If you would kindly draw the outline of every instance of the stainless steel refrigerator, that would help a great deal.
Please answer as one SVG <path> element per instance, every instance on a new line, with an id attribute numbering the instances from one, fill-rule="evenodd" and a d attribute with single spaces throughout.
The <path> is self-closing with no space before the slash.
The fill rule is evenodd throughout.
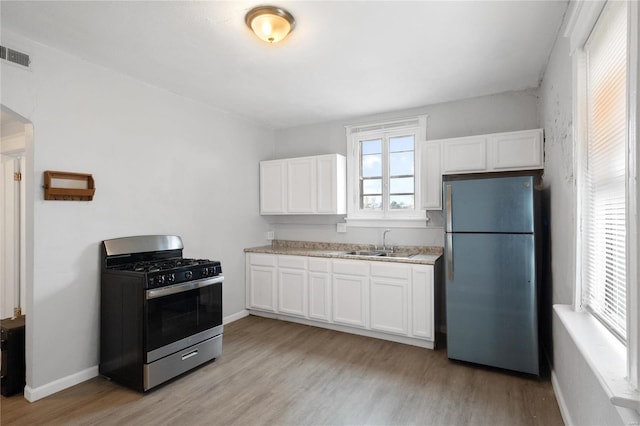
<path id="1" fill-rule="evenodd" d="M 540 215 L 539 174 L 505 173 L 499 174 L 445 176 L 443 182 L 445 226 L 446 324 L 448 358 L 539 375 L 538 298 L 537 247 L 539 243 Z"/>

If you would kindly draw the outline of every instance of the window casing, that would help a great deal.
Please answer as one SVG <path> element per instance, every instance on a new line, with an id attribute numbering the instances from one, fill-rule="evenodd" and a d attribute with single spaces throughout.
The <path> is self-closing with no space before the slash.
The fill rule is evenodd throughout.
<path id="1" fill-rule="evenodd" d="M 627 9 L 627 63 L 626 90 L 627 106 L 626 121 L 627 128 L 625 154 L 626 169 L 625 208 L 626 228 L 625 255 L 626 307 L 626 343 L 614 338 L 615 333 L 611 333 L 609 342 L 597 337 L 599 333 L 593 325 L 585 326 L 583 319 L 595 318 L 595 315 L 584 315 L 583 292 L 585 286 L 584 269 L 588 262 L 584 241 L 585 210 L 583 201 L 587 198 L 585 185 L 586 179 L 585 170 L 587 162 L 587 62 L 585 50 L 588 39 L 595 33 L 601 19 L 611 13 L 606 10 L 620 2 L 571 2 L 564 36 L 568 38 L 573 65 L 573 121 L 576 187 L 576 227 L 575 231 L 576 275 L 573 307 L 575 312 L 569 322 L 563 321 L 574 338 L 584 356 L 591 360 L 589 365 L 599 378 L 604 391 L 611 396 L 610 400 L 615 405 L 640 411 L 640 316 L 638 311 L 640 306 L 639 268 L 640 260 L 640 240 L 637 233 L 640 228 L 640 195 L 638 191 L 637 177 L 640 154 L 637 144 L 640 139 L 640 94 L 640 39 L 639 35 L 640 7 L 637 2 L 624 2 Z M 626 359 L 626 371 L 622 374 L 619 363 L 622 350 Z M 600 359 L 595 353 L 611 355 Z"/>
<path id="2" fill-rule="evenodd" d="M 627 249 L 627 215 L 628 207 L 626 182 L 628 178 L 627 145 L 628 138 L 627 89 L 627 23 L 626 2 L 612 2 L 607 5 L 584 48 L 584 67 L 586 136 L 584 141 L 579 184 L 582 196 L 579 202 L 581 222 L 581 272 L 582 284 L 581 305 L 592 313 L 622 341 L 626 341 L 626 331 L 627 281 L 626 277 Z"/>
<path id="3" fill-rule="evenodd" d="M 418 150 L 419 142 L 425 140 L 426 116 L 420 116 L 415 118 L 360 126 L 347 126 L 348 154 L 347 158 L 348 180 L 348 220 L 353 226 L 358 224 L 369 225 L 373 223 L 380 226 L 407 226 L 413 220 L 425 222 L 425 213 L 420 207 L 420 168 Z"/>

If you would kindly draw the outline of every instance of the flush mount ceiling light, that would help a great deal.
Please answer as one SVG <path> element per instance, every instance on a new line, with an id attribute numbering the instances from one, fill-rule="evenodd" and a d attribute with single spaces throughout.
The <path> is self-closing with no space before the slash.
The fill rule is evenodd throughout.
<path id="1" fill-rule="evenodd" d="M 295 21 L 292 15 L 284 9 L 272 6 L 259 6 L 252 9 L 246 14 L 245 21 L 248 27 L 251 28 L 257 37 L 269 43 L 277 43 L 286 37 L 295 27 Z"/>

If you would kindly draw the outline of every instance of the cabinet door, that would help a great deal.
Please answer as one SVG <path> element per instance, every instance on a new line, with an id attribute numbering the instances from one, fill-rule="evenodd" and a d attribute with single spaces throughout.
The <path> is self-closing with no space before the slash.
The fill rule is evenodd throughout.
<path id="1" fill-rule="evenodd" d="M 282 313 L 305 317 L 307 314 L 307 274 L 306 270 L 278 268 L 279 299 L 278 312 Z"/>
<path id="2" fill-rule="evenodd" d="M 371 321 L 370 325 L 371 329 L 398 334 L 408 335 L 408 287 L 411 274 L 411 265 L 398 263 L 376 262 L 371 262 L 370 270 L 371 278 L 370 296 L 371 304 Z"/>
<path id="3" fill-rule="evenodd" d="M 288 188 L 287 201 L 288 213 L 292 214 L 301 213 L 314 213 L 316 206 L 316 182 L 315 159 L 310 157 L 303 157 L 305 158 L 291 159 L 287 160 L 287 180 Z"/>
<path id="4" fill-rule="evenodd" d="M 332 309 L 333 321 L 337 323 L 352 326 L 363 327 L 367 327 L 367 310 L 368 290 L 369 280 L 368 276 L 356 275 L 345 275 L 333 273 L 332 281 L 333 303 Z"/>
<path id="5" fill-rule="evenodd" d="M 317 213 L 322 214 L 335 214 L 337 210 L 337 169 L 336 155 L 317 156 L 316 168 L 317 180 Z"/>
<path id="6" fill-rule="evenodd" d="M 434 267 L 429 265 L 423 266 L 414 266 L 412 269 L 411 294 L 411 334 L 413 337 L 422 338 L 429 340 L 434 340 Z"/>
<path id="7" fill-rule="evenodd" d="M 394 280 L 371 277 L 371 329 L 392 333 L 407 335 L 408 331 L 407 323 L 408 309 L 408 298 L 407 293 L 408 281 L 404 280 Z"/>
<path id="8" fill-rule="evenodd" d="M 316 258 L 312 257 L 308 259 L 309 283 L 309 318 L 317 320 L 327 321 L 331 321 L 331 261 L 328 259 Z"/>
<path id="9" fill-rule="evenodd" d="M 326 273 L 310 272 L 309 275 L 309 318 L 325 321 L 330 321 L 331 317 L 331 282 L 330 275 Z"/>
<path id="10" fill-rule="evenodd" d="M 420 147 L 422 178 L 421 184 L 422 192 L 422 208 L 428 210 L 442 210 L 442 184 L 441 153 L 442 141 L 436 142 L 421 142 Z"/>
<path id="11" fill-rule="evenodd" d="M 260 214 L 281 214 L 286 213 L 286 196 L 287 190 L 286 183 L 286 162 L 278 160 L 276 161 L 266 161 L 260 162 Z"/>
<path id="12" fill-rule="evenodd" d="M 497 170 L 512 170 L 538 168 L 543 168 L 543 152 L 542 129 L 534 129 L 536 130 L 523 131 L 492 135 L 489 138 L 490 168 Z"/>
<path id="13" fill-rule="evenodd" d="M 275 256 L 264 254 L 253 254 L 248 257 L 247 274 L 248 285 L 247 292 L 247 308 L 273 312 L 276 312 L 276 296 L 277 292 L 276 281 L 277 277 L 276 275 Z"/>
<path id="14" fill-rule="evenodd" d="M 443 174 L 485 171 L 487 167 L 487 163 L 486 148 L 487 144 L 485 135 L 470 137 L 451 139 L 444 141 L 442 146 L 443 152 Z"/>

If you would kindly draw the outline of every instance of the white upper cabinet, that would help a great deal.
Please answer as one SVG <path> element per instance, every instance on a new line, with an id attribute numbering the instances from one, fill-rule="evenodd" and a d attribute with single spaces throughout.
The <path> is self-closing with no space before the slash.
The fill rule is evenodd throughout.
<path id="1" fill-rule="evenodd" d="M 423 141 L 419 143 L 419 147 L 421 159 L 422 175 L 421 187 L 422 195 L 421 199 L 422 205 L 422 209 L 429 210 L 442 210 L 441 183 L 442 179 L 441 162 L 441 152 L 442 146 L 440 142 Z"/>
<path id="2" fill-rule="evenodd" d="M 318 156 L 266 161 L 260 162 L 260 213 L 264 215 L 277 214 L 346 214 L 346 158 L 338 153 Z"/>
<path id="3" fill-rule="evenodd" d="M 474 137 L 457 138 L 444 141 L 442 149 L 443 151 L 443 157 L 442 170 L 444 174 L 467 172 L 481 172 L 486 170 L 487 166 L 487 136 L 472 136 Z"/>
<path id="4" fill-rule="evenodd" d="M 287 172 L 285 160 L 276 160 L 274 161 L 265 161 L 260 163 L 260 210 L 261 214 L 278 214 L 284 212 L 286 209 L 287 185 L 286 178 Z"/>
<path id="5" fill-rule="evenodd" d="M 508 170 L 531 169 L 538 169 L 543 168 L 543 156 L 542 129 L 514 132 L 490 135 L 488 139 L 489 166 L 493 170 Z"/>
<path id="6" fill-rule="evenodd" d="M 306 157 L 293 159 L 286 161 L 287 169 L 287 184 L 288 188 L 287 195 L 287 212 L 293 214 L 305 214 L 314 213 L 316 206 L 316 184 L 317 180 L 316 173 L 316 160 L 312 157 Z"/>
<path id="7" fill-rule="evenodd" d="M 420 143 L 421 167 L 422 208 L 426 210 L 442 210 L 442 175 L 540 169 L 544 168 L 543 129 L 528 130 L 448 139 L 424 141 Z"/>
<path id="8" fill-rule="evenodd" d="M 317 202 L 316 207 L 317 214 L 346 214 L 346 157 L 336 154 L 315 157 L 316 163 L 316 198 Z"/>

